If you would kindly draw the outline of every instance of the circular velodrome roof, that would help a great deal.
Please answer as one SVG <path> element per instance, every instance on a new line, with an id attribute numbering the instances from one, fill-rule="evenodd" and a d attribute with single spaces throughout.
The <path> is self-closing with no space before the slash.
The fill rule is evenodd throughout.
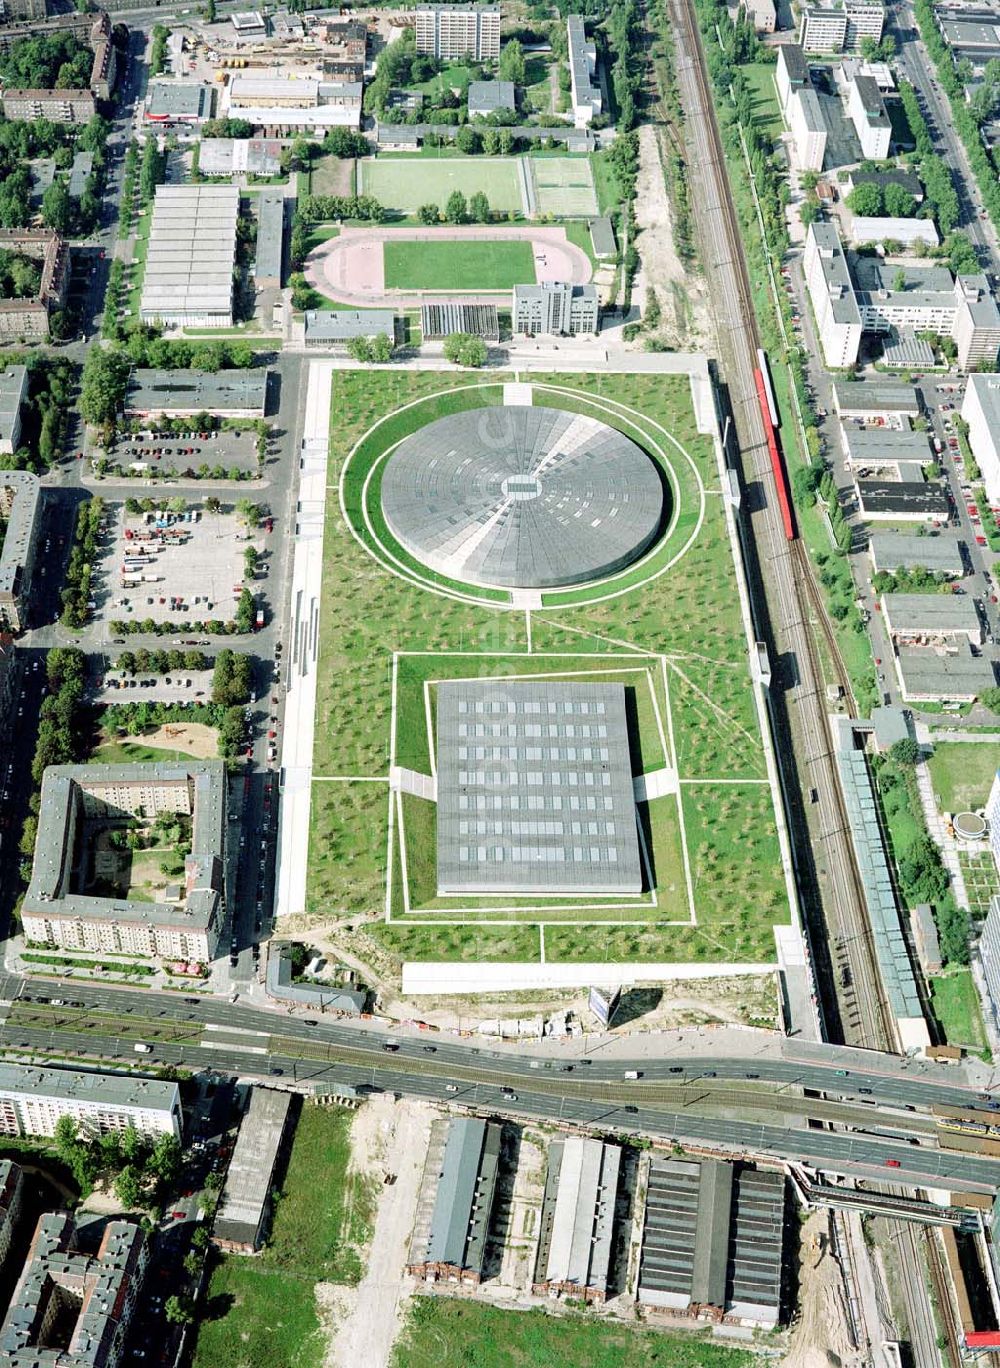
<path id="1" fill-rule="evenodd" d="M 543 407 L 513 405 L 488 407 L 441 418 L 403 440 L 387 463 L 381 487 L 382 508 L 389 529 L 403 547 L 433 571 L 459 581 L 506 588 L 541 589 L 581 583 L 616 572 L 641 555 L 657 535 L 663 512 L 663 486 L 653 462 L 638 446 L 616 430 L 592 418 Z"/>

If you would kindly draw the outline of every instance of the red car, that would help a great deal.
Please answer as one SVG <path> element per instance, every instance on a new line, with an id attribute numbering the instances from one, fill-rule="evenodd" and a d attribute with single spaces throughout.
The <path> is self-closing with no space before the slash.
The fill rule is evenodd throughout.
<path id="1" fill-rule="evenodd" d="M 976 535 L 975 539 L 977 544 L 983 546 L 987 546 L 987 540 L 984 536 L 980 535 Z"/>
<path id="2" fill-rule="evenodd" d="M 185 1219 L 187 1214 L 184 1210 L 173 1210 L 172 1215 L 173 1219 Z"/>
<path id="3" fill-rule="evenodd" d="M 885 1166 L 893 1168 L 897 1168 L 901 1167 L 900 1161 L 896 1159 L 887 1159 L 885 1162 Z"/>

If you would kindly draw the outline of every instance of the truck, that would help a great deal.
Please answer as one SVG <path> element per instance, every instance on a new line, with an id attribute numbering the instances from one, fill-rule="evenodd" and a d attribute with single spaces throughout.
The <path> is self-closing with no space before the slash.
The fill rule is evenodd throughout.
<path id="1" fill-rule="evenodd" d="M 135 1053 L 144 1054 L 148 1054 L 152 1052 L 151 1046 L 142 1042 L 136 1042 L 133 1047 Z"/>
<path id="2" fill-rule="evenodd" d="M 637 1080 L 642 1077 L 641 1071 L 635 1070 L 626 1070 L 623 1077 L 627 1080 Z"/>

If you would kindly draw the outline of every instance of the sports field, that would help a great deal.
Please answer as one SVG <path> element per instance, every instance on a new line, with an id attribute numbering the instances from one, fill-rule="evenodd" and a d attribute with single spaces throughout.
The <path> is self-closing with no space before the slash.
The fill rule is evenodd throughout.
<path id="1" fill-rule="evenodd" d="M 590 160 L 587 156 L 571 157 L 555 156 L 551 157 L 529 157 L 528 162 L 531 170 L 538 213 L 558 217 L 579 217 L 597 215 L 598 204 Z"/>
<path id="2" fill-rule="evenodd" d="M 508 291 L 516 284 L 535 283 L 535 269 L 532 247 L 528 241 L 495 241 L 485 240 L 430 242 L 386 240 L 383 245 L 385 289 L 395 289 L 476 291 Z"/>
<path id="3" fill-rule="evenodd" d="M 686 375 L 549 375 L 533 379 L 528 402 L 592 414 L 642 443 L 670 483 L 674 511 L 661 543 L 615 581 L 549 594 L 531 612 L 513 608 L 507 594 L 464 595 L 460 587 L 425 574 L 388 540 L 378 498 L 385 456 L 406 434 L 443 415 L 503 402 L 505 375 L 337 371 L 332 380 L 330 484 L 340 487 L 326 511 L 307 905 L 309 912 L 355 920 L 356 952 L 399 960 L 633 960 L 774 963 L 773 927 L 790 919 L 770 785 L 768 781 L 714 449 L 696 427 Z M 434 864 L 436 804 L 424 794 L 430 776 L 438 679 L 541 674 L 579 678 L 613 670 L 633 696 L 632 762 L 651 797 L 637 802 L 649 877 L 642 897 L 607 899 L 472 898 L 446 904 L 437 894 Z M 392 766 L 412 776 L 404 791 L 389 787 Z"/>
<path id="4" fill-rule="evenodd" d="M 358 161 L 360 193 L 371 194 L 392 212 L 413 216 L 421 205 L 436 204 L 442 209 L 452 191 L 460 190 L 468 200 L 473 194 L 484 192 L 492 209 L 520 214 L 525 212 L 518 158 L 452 157 L 380 157 Z"/>

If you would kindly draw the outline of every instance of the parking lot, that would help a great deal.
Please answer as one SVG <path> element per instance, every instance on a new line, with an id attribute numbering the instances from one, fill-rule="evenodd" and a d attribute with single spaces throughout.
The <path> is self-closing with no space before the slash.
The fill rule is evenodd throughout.
<path id="1" fill-rule="evenodd" d="M 94 702 L 101 704 L 132 702 L 174 703 L 191 701 L 206 702 L 211 698 L 212 670 L 194 671 L 182 669 L 166 675 L 137 672 L 132 675 L 113 668 L 100 677 L 94 691 Z"/>
<path id="2" fill-rule="evenodd" d="M 99 468 L 106 474 L 143 477 L 177 475 L 187 478 L 243 479 L 256 477 L 258 470 L 255 432 L 222 429 L 206 432 L 190 430 L 176 435 L 153 432 L 147 428 L 135 433 L 120 433 L 108 453 L 106 465 Z"/>
<path id="3" fill-rule="evenodd" d="M 256 593 L 262 585 L 263 571 L 258 569 L 258 581 L 245 581 L 243 554 L 251 541 L 261 553 L 266 539 L 263 533 L 249 534 L 234 512 L 211 513 L 192 505 L 186 513 L 126 514 L 123 505 L 115 507 L 99 567 L 93 614 L 107 621 L 129 619 L 176 623 L 180 631 L 187 622 L 232 619 L 239 594 L 244 585 Z"/>

